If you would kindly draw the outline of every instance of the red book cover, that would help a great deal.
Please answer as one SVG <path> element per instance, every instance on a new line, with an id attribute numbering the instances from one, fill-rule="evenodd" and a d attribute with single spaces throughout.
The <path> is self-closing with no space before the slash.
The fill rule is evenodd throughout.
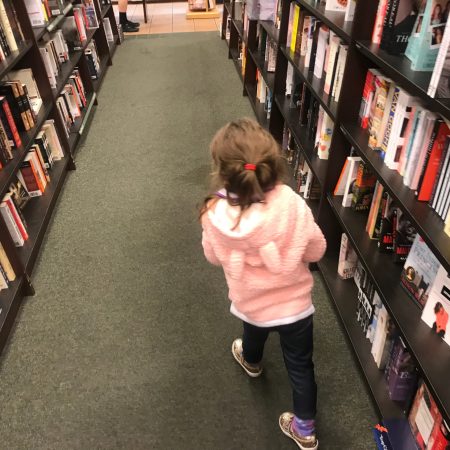
<path id="1" fill-rule="evenodd" d="M 443 122 L 440 127 L 429 158 L 427 167 L 425 171 L 424 178 L 418 196 L 419 201 L 428 201 L 430 200 L 440 163 L 445 147 L 446 139 L 450 132 L 448 126 Z"/>
<path id="2" fill-rule="evenodd" d="M 17 148 L 21 146 L 22 142 L 18 131 L 13 117 L 8 103 L 5 97 L 0 97 L 0 101 L 2 104 L 3 109 L 5 113 L 9 126 L 13 135 L 13 139 L 15 144 Z"/>
<path id="3" fill-rule="evenodd" d="M 39 191 L 40 191 L 40 189 L 32 168 L 30 164 L 26 166 L 22 166 L 20 170 L 28 192 Z"/>
<path id="4" fill-rule="evenodd" d="M 8 197 L 4 199 L 4 201 L 7 205 L 22 236 L 24 240 L 27 240 L 29 236 L 19 215 L 10 197 Z"/>
<path id="5" fill-rule="evenodd" d="M 361 103 L 359 117 L 360 115 L 360 123 L 362 128 L 365 129 L 368 127 L 369 118 L 369 114 L 375 91 L 375 82 L 376 74 L 373 70 L 369 69 L 367 73 L 363 91 L 363 94 Z"/>

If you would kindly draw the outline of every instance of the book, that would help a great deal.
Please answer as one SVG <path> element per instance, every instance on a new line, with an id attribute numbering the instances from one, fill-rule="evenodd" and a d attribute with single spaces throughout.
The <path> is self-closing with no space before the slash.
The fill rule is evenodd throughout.
<path id="1" fill-rule="evenodd" d="M 414 241 L 416 235 L 416 231 L 410 220 L 407 217 L 400 208 L 398 208 L 395 217 L 395 222 L 393 234 L 394 256 L 394 262 L 403 264 L 405 262 Z"/>
<path id="2" fill-rule="evenodd" d="M 370 238 L 374 240 L 374 233 L 377 220 L 380 214 L 381 214 L 380 209 L 382 201 L 384 189 L 382 184 L 377 180 L 375 187 L 371 205 L 370 207 L 368 219 L 366 225 L 366 230 Z"/>
<path id="3" fill-rule="evenodd" d="M 0 242 L 0 264 L 4 271 L 7 277 L 10 282 L 14 281 L 16 279 L 16 275 L 14 270 L 6 253 L 2 244 Z"/>
<path id="4" fill-rule="evenodd" d="M 348 171 L 348 175 L 345 184 L 345 189 L 342 201 L 342 206 L 346 207 L 350 207 L 352 203 L 353 187 L 357 177 L 359 165 L 361 161 L 361 157 L 347 157 L 350 165 Z"/>
<path id="5" fill-rule="evenodd" d="M 320 131 L 318 126 L 319 135 L 319 139 L 317 148 L 318 154 L 319 159 L 328 159 L 331 142 L 332 137 L 334 128 L 334 123 L 330 116 L 322 110 L 323 112 L 323 116 L 320 126 Z"/>
<path id="6" fill-rule="evenodd" d="M 7 228 L 10 235 L 16 247 L 20 247 L 23 246 L 25 241 L 12 213 L 10 204 L 4 201 L 0 202 L 0 213 L 2 216 Z"/>
<path id="7" fill-rule="evenodd" d="M 47 19 L 43 9 L 42 4 L 40 0 L 25 0 L 25 4 L 31 23 L 32 27 L 42 27 L 46 25 Z"/>
<path id="8" fill-rule="evenodd" d="M 353 278 L 356 268 L 358 258 L 355 251 L 350 243 L 347 235 L 344 232 L 341 237 L 341 242 L 339 258 L 338 267 L 338 274 L 342 279 L 346 279 Z"/>
<path id="9" fill-rule="evenodd" d="M 389 0 L 379 0 L 378 7 L 374 26 L 372 34 L 372 42 L 375 44 L 380 44 L 381 42 L 383 27 L 388 8 Z"/>
<path id="10" fill-rule="evenodd" d="M 350 166 L 349 157 L 346 158 L 346 159 L 337 183 L 333 192 L 333 196 L 344 195 L 345 191 L 346 182 L 349 174 Z"/>
<path id="11" fill-rule="evenodd" d="M 417 234 L 408 256 L 405 262 L 401 275 L 401 283 L 403 287 L 408 294 L 419 306 L 423 308 L 427 301 L 431 288 L 440 266 L 440 263 L 428 247 L 423 239 Z"/>
<path id="12" fill-rule="evenodd" d="M 444 450 L 447 446 L 449 442 L 449 437 L 448 428 L 438 408 L 434 399 L 424 381 L 422 381 L 416 393 L 408 418 L 417 446 L 422 450 L 434 449 L 436 450 L 440 449 Z"/>
<path id="13" fill-rule="evenodd" d="M 380 47 L 384 49 L 389 53 L 395 55 L 400 55 L 405 52 L 410 36 L 414 27 L 419 10 L 420 2 L 417 0 L 392 0 L 386 23 L 384 26 Z"/>
<path id="14" fill-rule="evenodd" d="M 450 279 L 444 267 L 440 265 L 430 291 L 428 298 L 422 313 L 422 319 L 432 330 L 436 335 L 440 337 L 450 346 L 450 332 L 448 324 L 450 309 Z"/>
<path id="15" fill-rule="evenodd" d="M 387 99 L 392 81 L 388 78 L 380 75 L 376 77 L 374 99 L 372 103 L 369 118 L 369 139 L 368 144 L 370 148 L 377 149 L 377 142 L 382 139 L 379 135 L 381 130 L 381 126 L 385 109 L 387 105 Z"/>
<path id="16" fill-rule="evenodd" d="M 353 21 L 356 8 L 356 0 L 347 0 L 347 5 L 345 13 L 345 16 L 344 20 L 347 21 Z"/>
<path id="17" fill-rule="evenodd" d="M 329 28 L 325 25 L 321 25 L 319 31 L 318 36 L 318 40 L 316 54 L 314 66 L 314 74 L 319 80 L 322 76 L 324 71 L 325 57 L 329 39 L 330 32 Z"/>
<path id="18" fill-rule="evenodd" d="M 338 60 L 335 77 L 333 84 L 332 91 L 332 95 L 337 103 L 340 97 L 345 69 L 346 65 L 346 61 L 348 53 L 348 45 L 340 44 Z"/>
<path id="19" fill-rule="evenodd" d="M 340 43 L 340 38 L 333 34 L 330 38 L 329 54 L 327 64 L 326 70 L 326 74 L 324 88 L 324 92 L 329 95 L 331 91 L 336 73 L 339 53 Z"/>
<path id="20" fill-rule="evenodd" d="M 344 12 L 346 11 L 349 0 L 326 0 L 325 7 L 326 10 L 333 11 Z"/>
<path id="21" fill-rule="evenodd" d="M 375 83 L 376 77 L 381 76 L 381 74 L 378 70 L 374 69 L 369 69 L 367 73 L 363 90 L 363 94 L 359 113 L 359 117 L 361 128 L 367 129 L 369 125 L 369 120 L 370 112 L 372 108 L 372 104 L 375 93 Z"/>
<path id="22" fill-rule="evenodd" d="M 433 71 L 443 37 L 446 23 L 444 12 L 446 9 L 446 0 L 423 0 L 417 16 L 413 31 L 409 39 L 405 54 L 411 62 L 411 69 L 419 71 Z"/>
<path id="23" fill-rule="evenodd" d="M 366 163 L 360 162 L 358 168 L 356 179 L 353 188 L 352 204 L 351 205 L 353 210 L 358 211 L 365 211 L 369 210 L 372 200 L 373 193 L 375 188 L 376 181 L 376 176 L 372 172 Z"/>
<path id="24" fill-rule="evenodd" d="M 384 203 L 383 201 L 383 208 L 381 222 L 380 233 L 380 237 L 378 243 L 378 248 L 381 253 L 392 253 L 394 248 L 394 243 L 393 238 L 395 222 L 396 218 L 397 210 L 392 200 L 391 196 L 387 195 Z"/>
<path id="25" fill-rule="evenodd" d="M 436 60 L 428 89 L 428 95 L 432 97 L 443 98 L 450 98 L 450 20 L 447 20 L 442 41 Z"/>

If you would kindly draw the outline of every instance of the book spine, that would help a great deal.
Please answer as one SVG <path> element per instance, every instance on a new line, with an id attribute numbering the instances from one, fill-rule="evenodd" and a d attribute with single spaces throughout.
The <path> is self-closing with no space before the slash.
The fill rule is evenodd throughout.
<path id="1" fill-rule="evenodd" d="M 390 0 L 389 12 L 387 12 L 386 19 L 384 23 L 381 41 L 380 46 L 383 49 L 387 47 L 392 37 L 392 30 L 394 26 L 395 20 L 399 6 L 400 0 Z"/>
<path id="2" fill-rule="evenodd" d="M 19 148 L 22 144 L 21 138 L 17 129 L 15 121 L 6 98 L 2 99 L 4 100 L 1 100 L 3 112 L 10 130 L 12 135 L 14 144 L 15 144 L 16 148 Z M 1 114 L 2 118 L 3 120 L 3 114 Z"/>
<path id="3" fill-rule="evenodd" d="M 15 245 L 15 246 L 19 247 L 23 246 L 24 242 L 23 238 L 14 219 L 8 206 L 4 201 L 0 205 L 0 212 L 6 224 L 8 230 Z"/>
<path id="4" fill-rule="evenodd" d="M 28 240 L 28 234 L 23 221 L 22 222 L 22 218 L 17 209 L 11 198 L 10 197 L 6 200 L 4 200 L 7 205 L 14 220 L 19 230 L 24 241 Z"/>
<path id="5" fill-rule="evenodd" d="M 18 50 L 17 42 L 14 36 L 13 30 L 5 8 L 4 1 L 0 0 L 0 21 L 3 27 L 10 50 L 13 52 Z"/>
<path id="6" fill-rule="evenodd" d="M 9 281 L 11 282 L 15 280 L 16 279 L 16 275 L 7 255 L 1 243 L 0 244 L 0 263 L 2 266 L 6 274 Z"/>

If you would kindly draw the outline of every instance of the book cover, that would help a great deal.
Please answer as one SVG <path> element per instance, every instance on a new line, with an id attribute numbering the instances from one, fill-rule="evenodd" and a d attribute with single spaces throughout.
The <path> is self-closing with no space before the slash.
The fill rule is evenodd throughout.
<path id="1" fill-rule="evenodd" d="M 431 78 L 427 94 L 432 97 L 443 98 L 450 98 L 450 20 L 447 19 L 443 37 Z M 448 7 L 450 10 L 450 5 Z"/>
<path id="2" fill-rule="evenodd" d="M 450 279 L 444 267 L 440 266 L 433 283 L 424 309 L 422 313 L 422 319 L 432 330 L 436 335 L 440 337 L 450 346 L 450 330 L 448 325 L 450 309 Z"/>
<path id="3" fill-rule="evenodd" d="M 339 195 L 344 195 L 345 191 L 345 186 L 348 175 L 350 168 L 349 158 L 346 158 L 346 159 L 337 183 L 334 190 L 333 195 L 335 196 Z"/>
<path id="4" fill-rule="evenodd" d="M 372 35 L 372 42 L 375 44 L 380 44 L 382 38 L 383 26 L 387 12 L 388 8 L 389 0 L 379 0 L 378 6 L 377 13 L 373 30 Z"/>
<path id="5" fill-rule="evenodd" d="M 375 80 L 375 92 L 369 116 L 369 139 L 368 143 L 369 147 L 376 149 L 379 138 L 378 133 L 379 135 L 386 105 L 389 109 L 390 107 L 387 103 L 388 95 L 392 81 L 390 79 L 383 76 L 377 76 Z"/>
<path id="6" fill-rule="evenodd" d="M 364 129 L 368 128 L 369 122 L 369 117 L 372 106 L 372 102 L 375 94 L 375 80 L 377 76 L 382 75 L 379 71 L 375 69 L 369 69 L 366 76 L 361 103 L 359 115 L 360 123 L 361 127 Z"/>
<path id="7" fill-rule="evenodd" d="M 421 3 L 421 0 L 392 0 L 392 6 L 383 34 L 380 46 L 389 53 L 395 55 L 400 55 L 405 52 L 409 39 L 414 27 Z"/>
<path id="8" fill-rule="evenodd" d="M 325 9 L 329 11 L 333 11 L 344 12 L 346 11 L 349 0 L 326 0 Z"/>
<path id="9" fill-rule="evenodd" d="M 314 74 L 319 80 L 322 76 L 324 71 L 324 67 L 326 51 L 328 46 L 329 36 L 330 32 L 328 27 L 324 25 L 321 25 L 318 35 L 318 41 L 315 61 L 314 68 Z"/>
<path id="10" fill-rule="evenodd" d="M 416 231 L 410 220 L 407 217 L 399 207 L 395 216 L 395 221 L 393 241 L 394 245 L 394 262 L 403 264 L 405 262 L 414 241 L 416 235 Z"/>
<path id="11" fill-rule="evenodd" d="M 410 38 L 406 49 L 405 54 L 411 61 L 411 69 L 419 71 L 433 71 L 437 56 L 438 56 L 440 46 L 442 42 L 446 23 L 446 0 L 423 0 Z"/>
<path id="12" fill-rule="evenodd" d="M 423 308 L 427 301 L 431 288 L 440 266 L 440 263 L 428 247 L 423 239 L 417 234 L 404 265 L 401 275 L 401 283 L 403 287 L 408 294 L 419 306 Z"/>
<path id="13" fill-rule="evenodd" d="M 353 188 L 352 205 L 352 209 L 356 211 L 368 211 L 370 207 L 375 186 L 377 180 L 375 176 L 370 169 L 367 164 L 360 162 L 359 165 L 356 179 Z"/>
<path id="14" fill-rule="evenodd" d="M 382 201 L 383 193 L 384 189 L 382 184 L 377 180 L 375 187 L 368 218 L 366 225 L 366 230 L 368 233 L 370 238 L 373 239 L 373 235 L 376 221 L 379 214 L 380 206 Z"/>
<path id="15" fill-rule="evenodd" d="M 348 53 L 348 45 L 341 44 L 340 46 L 337 66 L 335 78 L 333 85 L 332 95 L 337 103 L 339 100 L 343 82 L 344 73 L 346 65 L 346 61 Z"/>
<path id="16" fill-rule="evenodd" d="M 328 159 L 331 142 L 332 137 L 334 128 L 334 123 L 330 116 L 324 112 L 322 121 L 321 126 L 318 147 L 318 153 L 319 159 L 324 159 L 324 160 Z"/>
<path id="17" fill-rule="evenodd" d="M 352 200 L 354 184 L 356 180 L 358 172 L 359 164 L 361 161 L 361 157 L 348 157 L 350 165 L 347 178 L 345 184 L 345 189 L 343 198 L 342 202 L 342 206 L 346 207 L 350 207 L 352 203 Z"/>
<path id="18" fill-rule="evenodd" d="M 347 235 L 344 232 L 341 237 L 341 242 L 339 258 L 338 269 L 338 274 L 342 279 L 346 279 L 353 278 L 356 268 L 358 258 L 355 251 L 350 243 Z"/>
<path id="19" fill-rule="evenodd" d="M 380 237 L 378 243 L 378 248 L 381 253 L 392 253 L 394 248 L 393 236 L 397 209 L 394 204 L 391 197 L 388 194 L 384 203 L 384 209 L 382 213 L 381 225 L 380 230 Z"/>
<path id="20" fill-rule="evenodd" d="M 16 275 L 7 255 L 2 244 L 0 242 L 0 263 L 4 270 L 7 276 L 7 277 L 10 282 L 14 281 L 16 279 Z"/>

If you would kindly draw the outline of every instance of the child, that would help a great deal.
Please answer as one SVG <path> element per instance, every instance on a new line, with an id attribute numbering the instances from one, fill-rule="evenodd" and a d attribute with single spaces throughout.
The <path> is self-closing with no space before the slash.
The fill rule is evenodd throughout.
<path id="1" fill-rule="evenodd" d="M 263 372 L 261 363 L 265 341 L 272 330 L 279 333 L 285 363 L 293 388 L 294 413 L 283 413 L 279 419 L 280 429 L 302 449 L 318 449 L 318 441 L 315 434 L 315 422 L 317 390 L 312 357 L 313 347 L 313 307 L 311 297 L 313 279 L 307 264 L 318 261 L 325 252 L 326 242 L 308 207 L 302 198 L 282 182 L 283 163 L 279 147 L 273 137 L 253 120 L 241 119 L 226 125 L 216 133 L 210 147 L 217 181 L 222 188 L 205 199 L 201 214 L 203 233 L 202 243 L 206 257 L 210 263 L 223 266 L 229 289 L 231 313 L 243 320 L 243 338 L 235 340 L 232 345 L 232 355 L 250 377 L 258 377 Z"/>

